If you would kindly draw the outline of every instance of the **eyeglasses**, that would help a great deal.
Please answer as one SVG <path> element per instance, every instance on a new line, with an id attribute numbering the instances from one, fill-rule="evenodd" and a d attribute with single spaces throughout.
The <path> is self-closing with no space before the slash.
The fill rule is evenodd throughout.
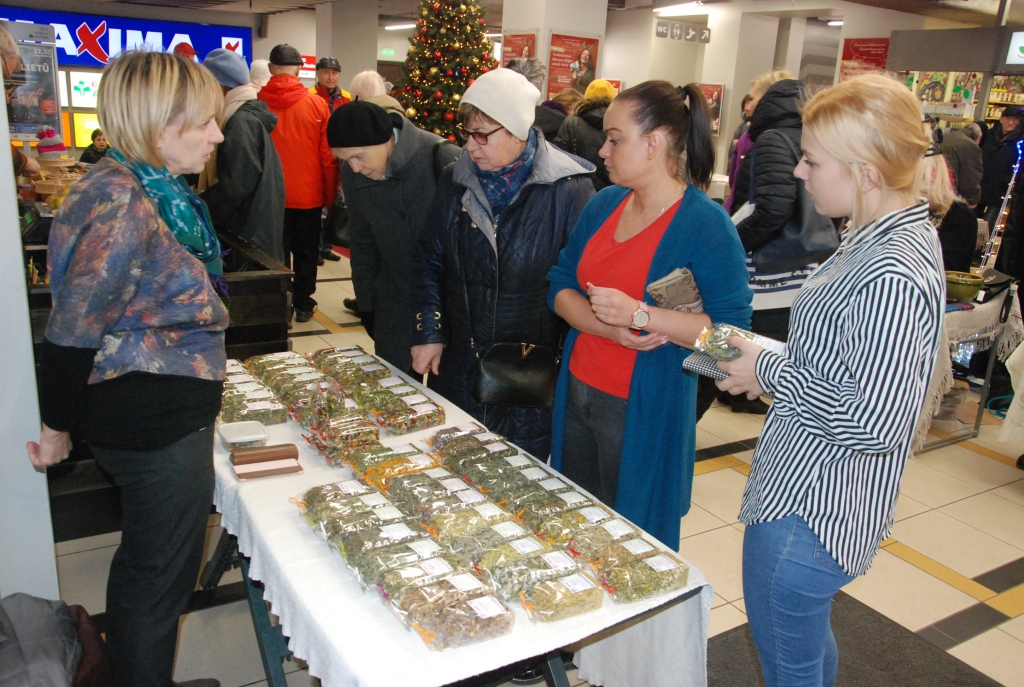
<path id="1" fill-rule="evenodd" d="M 471 132 L 467 130 L 461 125 L 456 128 L 459 135 L 463 140 L 467 141 L 471 138 L 477 143 L 482 146 L 487 144 L 490 136 L 505 128 L 506 127 L 501 126 L 489 132 L 481 132 L 475 131 Z"/>

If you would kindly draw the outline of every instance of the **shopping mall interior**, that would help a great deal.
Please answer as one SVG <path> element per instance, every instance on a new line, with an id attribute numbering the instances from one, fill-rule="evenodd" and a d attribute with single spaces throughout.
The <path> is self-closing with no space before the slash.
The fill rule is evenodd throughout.
<path id="1" fill-rule="evenodd" d="M 718 108 L 714 122 L 715 174 L 708 195 L 721 201 L 727 194 L 732 135 L 745 122 L 741 103 L 755 77 L 785 69 L 815 93 L 861 71 L 888 70 L 917 94 L 937 127 L 951 133 L 974 121 L 997 123 L 1004 108 L 1024 103 L 1024 57 L 1012 54 L 1018 36 L 1024 38 L 1024 0 L 708 0 L 669 5 L 669 0 L 480 0 L 494 60 L 501 61 L 527 43 L 546 65 L 553 65 L 577 38 L 594 53 L 593 74 L 622 90 L 654 78 L 676 85 L 699 83 Z M 968 364 L 972 353 L 1024 338 L 1016 296 L 1007 297 L 1016 314 L 979 334 L 968 326 L 952 344 L 967 345 L 959 394 L 930 429 L 925 447 L 907 460 L 895 509 L 895 523 L 868 571 L 843 588 L 833 605 L 832 624 L 839 650 L 838 685 L 1024 685 L 1024 469 L 1024 432 L 1003 427 L 1007 413 L 988 412 L 980 403 L 996 395 L 992 369 Z M 363 70 L 376 70 L 387 82 L 402 84 L 409 47 L 427 10 L 419 0 L 127 0 L 4 0 L 0 20 L 53 26 L 59 94 L 59 128 L 69 154 L 79 159 L 97 126 L 96 94 L 105 62 L 123 50 L 147 46 L 169 51 L 182 43 L 235 50 L 250 61 L 270 58 L 272 48 L 287 42 L 306 60 L 298 79 L 314 87 L 318 58 L 337 58 L 342 88 Z M 74 460 L 47 471 L 32 469 L 24 445 L 39 438 L 35 362 L 49 310 L 50 289 L 38 273 L 48 248 L 22 216 L 20 239 L 5 231 L 2 308 L 4 377 L 0 442 L 0 598 L 19 591 L 84 607 L 104 631 L 108 569 L 122 539 L 117 487 L 91 459 Z M 381 613 L 368 621 L 362 605 L 352 611 L 358 622 L 391 624 L 381 636 L 416 645 L 413 658 L 430 662 L 422 682 L 366 680 L 305 624 L 318 605 L 347 614 L 329 595 L 300 597 L 279 586 L 289 548 L 270 554 L 275 528 L 235 530 L 240 504 L 219 476 L 203 554 L 207 563 L 230 557 L 224 524 L 247 559 L 210 584 L 203 579 L 180 623 L 174 680 L 216 678 L 224 687 L 431 684 L 445 654 L 422 651 L 415 633 Z M 698 422 L 691 508 L 681 521 L 677 553 L 710 583 L 706 666 L 684 666 L 676 681 L 661 672 L 606 679 L 612 685 L 762 685 L 744 606 L 741 502 L 766 415 L 744 412 L 717 399 Z M 292 321 L 285 304 L 289 272 L 271 267 L 238 284 L 227 341 L 228 359 L 288 350 L 301 354 L 354 345 L 372 356 L 375 346 L 351 300 L 356 298 L 348 248 L 340 246 L 316 269 L 316 310 L 308 321 Z M 604 669 L 566 663 L 568 682 L 548 679 L 559 687 L 583 687 Z M 648 637 L 654 657 L 673 653 L 674 619 Z M 0 212 L 16 223 L 15 179 L 0 174 Z M 313 576 L 321 559 L 340 559 L 324 546 L 318 557 L 298 561 L 299 575 Z M 598 633 L 573 627 L 564 649 L 577 650 Z M 34 141 L 11 122 L 12 145 L 33 155 Z M 377 663 L 402 662 L 402 649 L 393 646 L 374 655 Z M 516 632 L 542 626 L 521 615 Z M 247 484 L 254 495 L 274 478 Z"/>

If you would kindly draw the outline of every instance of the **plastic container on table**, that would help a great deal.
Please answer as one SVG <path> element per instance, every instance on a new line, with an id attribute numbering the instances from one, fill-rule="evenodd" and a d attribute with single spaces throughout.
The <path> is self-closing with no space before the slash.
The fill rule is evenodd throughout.
<path id="1" fill-rule="evenodd" d="M 254 421 L 243 421 L 245 422 L 223 423 L 218 426 L 218 433 L 227 449 L 256 447 L 268 445 L 269 434 L 262 422 Z"/>

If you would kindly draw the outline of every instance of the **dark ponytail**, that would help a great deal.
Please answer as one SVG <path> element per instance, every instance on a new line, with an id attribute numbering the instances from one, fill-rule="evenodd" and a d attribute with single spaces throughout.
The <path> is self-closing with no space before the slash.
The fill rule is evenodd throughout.
<path id="1" fill-rule="evenodd" d="M 684 179 L 705 190 L 709 187 L 714 170 L 715 154 L 711 131 L 711 116 L 705 97 L 698 86 L 692 83 L 678 89 L 665 81 L 647 81 L 623 91 L 614 100 L 627 102 L 633 106 L 633 116 L 645 135 L 662 128 L 667 131 L 672 153 L 677 161 L 676 173 Z"/>

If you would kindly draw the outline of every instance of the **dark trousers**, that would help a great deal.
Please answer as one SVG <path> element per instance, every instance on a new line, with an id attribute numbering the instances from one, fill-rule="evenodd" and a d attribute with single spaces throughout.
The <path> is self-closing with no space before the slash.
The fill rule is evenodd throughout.
<path id="1" fill-rule="evenodd" d="M 296 310 L 312 311 L 317 303 L 312 297 L 316 289 L 317 263 L 320 241 L 322 208 L 312 209 L 286 209 L 285 213 L 283 238 L 285 258 L 285 265 L 293 269 L 293 305 Z"/>
<path id="2" fill-rule="evenodd" d="M 570 374 L 567 392 L 564 435 L 562 450 L 562 473 L 609 506 L 614 508 L 616 497 L 626 416 L 627 400 L 605 393 L 582 382 Z"/>
<path id="3" fill-rule="evenodd" d="M 213 452 L 214 431 L 212 426 L 193 433 L 166 448 L 148 452 L 112 450 L 89 446 L 97 461 L 121 489 L 123 519 L 121 543 L 113 558 L 108 579 L 106 609 L 108 621 L 107 643 L 115 687 L 171 687 L 179 620 L 195 587 L 202 560 L 205 535 L 214 487 Z"/>

